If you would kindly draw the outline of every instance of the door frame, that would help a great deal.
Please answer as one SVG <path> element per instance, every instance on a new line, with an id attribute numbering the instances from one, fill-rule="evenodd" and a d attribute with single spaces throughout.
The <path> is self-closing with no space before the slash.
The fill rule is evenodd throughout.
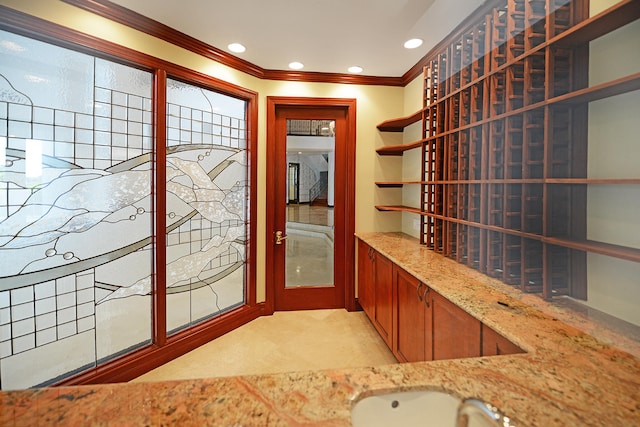
<path id="1" fill-rule="evenodd" d="M 267 208 L 275 203 L 273 191 L 276 187 L 277 178 L 276 169 L 276 161 L 279 154 L 276 149 L 277 142 L 276 121 L 277 110 L 282 108 L 319 109 L 344 110 L 346 121 L 345 174 L 346 182 L 340 184 L 344 187 L 344 212 L 342 218 L 334 217 L 334 222 L 341 221 L 345 225 L 342 237 L 344 242 L 344 257 L 339 261 L 335 258 L 334 267 L 336 271 L 340 270 L 344 279 L 344 308 L 350 311 L 356 311 L 355 288 L 355 175 L 356 115 L 356 99 L 345 98 L 285 97 L 267 96 L 267 135 L 266 158 L 266 184 L 265 195 L 266 199 L 265 254 L 265 277 L 266 295 L 265 308 L 268 313 L 274 313 L 276 302 L 276 275 L 274 245 L 274 236 L 277 229 L 275 210 Z M 286 166 L 286 157 L 284 161 Z"/>

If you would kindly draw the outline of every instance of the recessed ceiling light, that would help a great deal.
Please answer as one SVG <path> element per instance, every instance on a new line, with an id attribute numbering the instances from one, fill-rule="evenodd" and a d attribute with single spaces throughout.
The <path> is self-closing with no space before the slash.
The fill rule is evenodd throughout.
<path id="1" fill-rule="evenodd" d="M 422 45 L 423 41 L 423 40 L 418 38 L 414 38 L 414 39 L 407 40 L 404 44 L 404 47 L 408 49 L 413 49 L 418 47 Z"/>
<path id="2" fill-rule="evenodd" d="M 295 61 L 290 63 L 289 64 L 289 68 L 296 70 L 299 70 L 303 68 L 304 66 L 305 65 L 299 62 Z"/>
<path id="3" fill-rule="evenodd" d="M 361 73 L 363 70 L 363 68 L 359 66 L 352 66 L 348 68 L 348 72 L 353 73 Z"/>
<path id="4" fill-rule="evenodd" d="M 237 53 L 241 53 L 246 51 L 246 47 L 243 45 L 239 43 L 232 43 L 228 45 L 228 49 L 233 52 Z"/>

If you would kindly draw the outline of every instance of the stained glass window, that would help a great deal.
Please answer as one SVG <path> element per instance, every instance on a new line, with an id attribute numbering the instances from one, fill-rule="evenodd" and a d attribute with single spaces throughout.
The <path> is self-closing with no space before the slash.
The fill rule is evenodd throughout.
<path id="1" fill-rule="evenodd" d="M 247 176 L 246 101 L 173 80 L 167 82 L 167 130 L 166 164 L 156 165 L 153 131 L 153 73 L 6 32 L 0 31 L 0 252 L 0 384 L 3 389 L 17 389 L 50 384 L 152 343 L 152 294 L 155 258 L 158 248 L 153 248 L 155 215 L 166 215 L 167 331 L 173 332 L 221 314 L 244 303 L 248 182 Z M 153 180 L 155 167 L 167 168 L 166 206 L 154 210 Z"/>
<path id="2" fill-rule="evenodd" d="M 175 80 L 169 79 L 167 85 L 167 202 L 166 210 L 167 237 L 167 330 L 171 333 L 234 308 L 244 303 L 244 270 L 246 234 L 246 202 L 248 191 L 245 101 Z"/>

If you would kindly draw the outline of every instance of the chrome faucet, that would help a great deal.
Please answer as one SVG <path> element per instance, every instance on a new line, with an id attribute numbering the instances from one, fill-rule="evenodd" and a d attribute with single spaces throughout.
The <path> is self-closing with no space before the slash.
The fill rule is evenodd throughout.
<path id="1" fill-rule="evenodd" d="M 456 427 L 516 427 L 510 421 L 510 419 L 502 414 L 496 407 L 478 399 L 472 398 L 464 400 L 458 407 L 456 423 Z"/>

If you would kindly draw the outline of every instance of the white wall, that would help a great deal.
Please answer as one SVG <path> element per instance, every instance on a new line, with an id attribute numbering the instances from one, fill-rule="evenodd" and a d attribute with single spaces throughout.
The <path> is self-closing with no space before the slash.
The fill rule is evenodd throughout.
<path id="1" fill-rule="evenodd" d="M 588 176 L 592 178 L 640 178 L 640 90 L 594 102 L 589 105 Z M 640 248 L 640 189 L 636 186 L 625 185 L 611 186 L 590 185 L 587 194 L 587 229 L 588 239 L 631 247 Z M 587 257 L 588 289 L 588 305 L 640 326 L 640 264 L 591 253 Z M 590 85 L 601 83 L 640 71 L 640 49 L 637 44 L 640 39 L 640 22 L 635 22 L 592 42 L 590 46 Z M 609 0 L 591 0 L 591 15 L 596 13 L 617 2 Z"/>

